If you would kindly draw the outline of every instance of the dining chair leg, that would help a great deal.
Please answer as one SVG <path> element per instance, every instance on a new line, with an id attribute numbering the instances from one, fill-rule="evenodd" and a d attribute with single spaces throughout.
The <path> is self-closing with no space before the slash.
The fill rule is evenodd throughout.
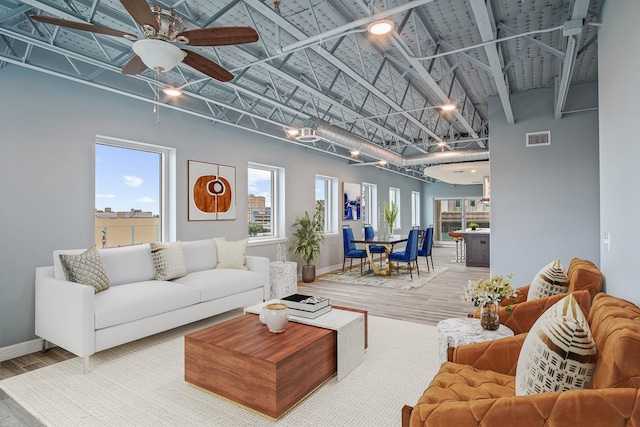
<path id="1" fill-rule="evenodd" d="M 344 273 L 345 268 L 346 258 L 343 258 L 343 262 L 342 273 Z"/>
<path id="2" fill-rule="evenodd" d="M 419 269 L 418 260 L 417 256 L 415 262 L 417 273 L 418 273 L 418 277 L 420 276 Z"/>
<path id="3" fill-rule="evenodd" d="M 410 273 L 410 278 L 412 281 L 412 265 L 411 261 L 408 262 L 408 266 Z"/>

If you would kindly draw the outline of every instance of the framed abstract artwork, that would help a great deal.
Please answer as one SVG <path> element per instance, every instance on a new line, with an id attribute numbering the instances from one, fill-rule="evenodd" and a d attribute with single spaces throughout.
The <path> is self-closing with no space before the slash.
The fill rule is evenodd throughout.
<path id="1" fill-rule="evenodd" d="M 188 217 L 189 221 L 206 220 L 236 220 L 236 167 L 224 165 L 188 160 L 188 167 L 188 204 Z"/>
<path id="2" fill-rule="evenodd" d="M 344 203 L 343 208 L 343 220 L 361 220 L 361 206 L 362 192 L 360 184 L 350 183 L 343 182 L 343 199 Z"/>

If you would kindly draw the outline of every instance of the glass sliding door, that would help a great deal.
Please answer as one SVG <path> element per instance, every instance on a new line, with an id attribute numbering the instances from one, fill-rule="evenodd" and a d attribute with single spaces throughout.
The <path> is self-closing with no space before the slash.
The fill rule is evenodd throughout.
<path id="1" fill-rule="evenodd" d="M 464 199 L 465 211 L 465 228 L 470 228 L 470 223 L 477 223 L 479 228 L 490 228 L 490 205 L 482 202 L 481 203 L 479 198 L 475 199 Z"/>
<path id="2" fill-rule="evenodd" d="M 479 228 L 490 228 L 490 204 L 481 203 L 479 198 L 450 198 L 434 199 L 435 218 L 434 237 L 434 241 L 439 242 L 449 242 L 453 240 L 448 235 L 448 231 L 457 231 L 463 229 L 470 228 L 469 224 L 472 222 L 478 223 Z"/>

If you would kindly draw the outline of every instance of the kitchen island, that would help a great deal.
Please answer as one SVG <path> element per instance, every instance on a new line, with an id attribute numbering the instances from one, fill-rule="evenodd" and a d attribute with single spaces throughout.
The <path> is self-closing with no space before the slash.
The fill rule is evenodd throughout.
<path id="1" fill-rule="evenodd" d="M 490 228 L 477 228 L 475 231 L 469 228 L 463 231 L 464 240 L 466 247 L 466 266 L 475 267 L 490 267 Z"/>

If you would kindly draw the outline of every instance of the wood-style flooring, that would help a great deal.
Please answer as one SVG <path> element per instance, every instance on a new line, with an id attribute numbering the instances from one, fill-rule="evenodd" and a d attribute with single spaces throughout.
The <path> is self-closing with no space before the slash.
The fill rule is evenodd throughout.
<path id="1" fill-rule="evenodd" d="M 433 259 L 435 266 L 449 268 L 420 288 L 409 290 L 403 290 L 327 282 L 319 275 L 316 281 L 309 284 L 298 282 L 298 293 L 328 297 L 333 305 L 338 305 L 364 309 L 372 315 L 432 325 L 443 319 L 453 317 L 462 317 L 475 310 L 472 305 L 463 301 L 463 288 L 469 280 L 476 280 L 480 278 L 489 278 L 489 268 L 467 267 L 462 263 L 455 262 L 455 247 L 433 247 Z M 38 352 L 0 362 L 0 380 L 76 357 L 62 348 L 53 348 L 44 354 Z M 38 426 L 43 425 L 0 390 L 0 426 Z M 421 275 L 428 274 L 425 268 L 421 268 Z M 424 262 L 424 257 L 421 262 L 421 267 Z"/>

